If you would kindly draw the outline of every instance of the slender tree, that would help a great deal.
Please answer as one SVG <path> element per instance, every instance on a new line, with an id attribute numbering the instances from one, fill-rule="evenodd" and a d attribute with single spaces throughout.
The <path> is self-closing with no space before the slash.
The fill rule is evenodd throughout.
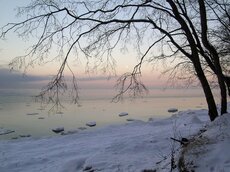
<path id="1" fill-rule="evenodd" d="M 213 30 L 209 31 L 209 35 L 211 35 L 215 41 L 213 44 L 217 51 L 220 59 L 220 61 L 223 71 L 225 82 L 227 86 L 229 97 L 230 95 L 230 72 L 229 68 L 230 64 L 229 56 L 230 50 L 230 9 L 229 4 L 221 3 L 215 0 L 209 0 L 212 1 L 207 3 L 208 8 L 209 8 L 212 10 L 216 17 L 216 19 L 220 25 L 218 26 L 220 27 L 215 27 Z M 218 4 L 218 6 L 212 5 L 214 4 Z"/>
<path id="2" fill-rule="evenodd" d="M 210 59 L 209 60 L 213 62 L 214 70 L 214 71 L 217 76 L 220 89 L 221 93 L 221 114 L 223 114 L 227 112 L 227 92 L 225 82 L 225 78 L 223 74 L 221 65 L 220 64 L 220 58 L 218 54 L 217 50 L 210 42 L 208 38 L 208 30 L 207 19 L 207 15 L 205 3 L 203 0 L 199 0 L 198 3 L 199 1 L 200 20 L 201 28 L 201 39 L 204 46 L 210 55 Z"/>

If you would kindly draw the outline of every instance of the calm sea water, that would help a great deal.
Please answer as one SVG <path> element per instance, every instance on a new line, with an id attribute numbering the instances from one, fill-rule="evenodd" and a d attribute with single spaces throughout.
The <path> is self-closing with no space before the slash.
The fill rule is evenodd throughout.
<path id="1" fill-rule="evenodd" d="M 140 98 L 133 100 L 127 100 L 117 103 L 111 103 L 111 99 L 114 95 L 114 91 L 109 89 L 93 89 L 81 91 L 81 101 L 80 99 L 81 107 L 70 103 L 64 103 L 65 108 L 62 109 L 62 113 L 55 113 L 49 112 L 50 107 L 43 109 L 40 103 L 35 102 L 31 96 L 39 92 L 39 90 L 28 89 L 12 90 L 2 89 L 0 92 L 0 128 L 10 129 L 16 132 L 6 135 L 0 135 L 0 139 L 9 139 L 11 138 L 29 134 L 35 138 L 48 136 L 57 134 L 52 132 L 52 128 L 63 126 L 67 130 L 75 130 L 79 127 L 85 127 L 85 124 L 90 121 L 96 121 L 98 127 L 114 124 L 125 124 L 127 119 L 135 119 L 147 121 L 150 118 L 162 118 L 172 115 L 166 111 L 170 108 L 176 108 L 180 111 L 190 109 L 197 109 L 206 108 L 206 103 L 201 90 L 197 89 L 169 89 L 165 90 L 159 89 L 151 89 L 147 97 Z M 123 117 L 119 117 L 118 114 L 122 112 L 128 112 L 130 115 Z M 37 115 L 26 115 L 29 113 L 37 113 Z"/>

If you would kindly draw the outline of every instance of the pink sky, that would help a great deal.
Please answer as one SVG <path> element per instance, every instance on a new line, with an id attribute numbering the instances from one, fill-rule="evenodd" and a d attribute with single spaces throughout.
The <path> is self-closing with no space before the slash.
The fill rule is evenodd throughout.
<path id="1" fill-rule="evenodd" d="M 31 45 L 34 40 L 32 38 L 24 41 L 18 38 L 16 33 L 10 33 L 4 41 L 0 39 L 0 68 L 7 69 L 10 61 L 16 56 L 25 54 L 27 48 Z M 99 71 L 100 69 L 89 74 L 85 74 L 85 68 L 86 62 L 83 58 L 77 61 L 73 58 L 69 59 L 69 63 L 77 78 L 88 78 L 81 82 L 82 87 L 93 87 L 91 86 L 98 87 L 111 87 L 114 85 L 114 81 L 100 80 L 94 78 L 102 76 L 106 78 L 109 74 L 105 76 L 105 74 Z M 0 27 L 4 25 L 8 22 L 13 22 L 19 20 L 19 19 L 15 17 L 16 12 L 14 7 L 21 6 L 30 0 L 10 0 L 12 1 L 6 0 L 2 0 L 0 7 Z M 133 52 L 135 51 L 131 49 L 125 54 L 118 52 L 114 52 L 114 57 L 116 60 L 117 64 L 116 68 L 116 72 L 118 76 L 126 72 L 131 72 L 133 68 L 138 62 L 136 56 Z M 143 81 L 147 86 L 152 87 L 160 87 L 164 85 L 166 81 L 162 78 L 159 78 L 160 72 L 162 69 L 159 64 L 157 70 L 152 70 L 152 65 L 143 65 L 142 69 L 143 71 Z M 55 75 L 57 72 L 60 65 L 60 61 L 53 61 L 55 62 L 48 63 L 44 65 L 35 65 L 27 69 L 27 75 L 35 76 L 39 77 L 42 76 Z M 67 76 L 71 74 L 67 69 L 65 72 Z M 19 72 L 23 72 L 23 68 L 22 70 Z"/>

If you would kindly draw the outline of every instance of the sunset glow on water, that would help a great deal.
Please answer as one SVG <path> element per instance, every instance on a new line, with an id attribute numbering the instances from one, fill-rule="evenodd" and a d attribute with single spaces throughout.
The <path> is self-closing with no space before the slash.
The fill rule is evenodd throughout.
<path id="1" fill-rule="evenodd" d="M 56 134 L 52 132 L 52 128 L 63 126 L 66 131 L 71 130 L 76 130 L 80 127 L 86 127 L 86 122 L 94 121 L 97 123 L 97 127 L 108 126 L 106 125 L 127 123 L 127 119 L 130 119 L 147 121 L 151 118 L 163 118 L 172 115 L 166 111 L 170 108 L 176 108 L 180 111 L 190 109 L 199 109 L 206 108 L 206 104 L 200 89 L 170 89 L 166 90 L 158 89 L 152 89 L 146 97 L 134 99 L 127 99 L 121 102 L 113 103 L 111 101 L 114 91 L 110 89 L 98 89 L 82 90 L 82 96 L 80 100 L 80 106 L 67 102 L 63 102 L 64 108 L 60 110 L 62 113 L 49 111 L 51 106 L 49 105 L 45 108 L 39 103 L 35 102 L 33 98 L 29 97 L 40 90 L 25 89 L 23 90 L 0 90 L 1 97 L 0 108 L 0 127 L 16 131 L 14 133 L 0 137 L 0 139 L 5 139 L 19 136 L 20 135 L 30 135 L 33 137 L 42 137 Z M 117 116 L 122 112 L 126 112 L 130 115 L 123 117 Z M 29 114 L 36 114 L 34 115 L 27 115 Z"/>

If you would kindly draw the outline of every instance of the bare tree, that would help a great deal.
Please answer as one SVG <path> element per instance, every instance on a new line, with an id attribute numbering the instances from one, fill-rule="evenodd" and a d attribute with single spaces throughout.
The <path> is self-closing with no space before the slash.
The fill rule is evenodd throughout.
<path id="1" fill-rule="evenodd" d="M 209 64 L 209 66 L 213 65 L 213 70 L 215 73 L 217 77 L 221 92 L 221 114 L 223 114 L 227 112 L 227 95 L 226 91 L 225 78 L 223 74 L 222 69 L 220 62 L 220 58 L 216 48 L 215 48 L 209 40 L 208 35 L 208 21 L 206 7 L 205 3 L 203 0 L 199 0 L 201 1 L 198 1 L 199 5 L 200 18 L 201 28 L 201 40 L 203 44 L 205 49 L 208 51 L 209 55 L 208 57 L 206 56 L 204 56 L 206 60 Z"/>
<path id="2" fill-rule="evenodd" d="M 130 73 L 123 74 L 118 80 L 117 86 L 119 89 L 119 94 L 115 97 L 118 101 L 125 92 L 131 91 L 135 97 L 147 89 L 140 79 L 142 71 L 142 66 L 145 62 L 154 64 L 157 60 L 177 60 L 176 65 L 170 70 L 171 76 L 175 76 L 177 69 L 183 68 L 190 72 L 192 76 L 197 76 L 202 86 L 208 106 L 210 119 L 213 120 L 218 116 L 216 105 L 205 71 L 210 69 L 217 76 L 221 90 L 222 104 L 223 108 L 222 113 L 226 112 L 226 81 L 222 69 L 221 62 L 218 53 L 215 48 L 211 43 L 208 34 L 209 18 L 206 16 L 214 13 L 205 7 L 210 3 L 200 0 L 198 4 L 191 0 L 187 1 L 181 0 L 158 0 L 154 1 L 150 0 L 99 0 L 95 1 L 59 0 L 52 0 L 48 1 L 40 0 L 34 0 L 27 6 L 18 9 L 18 14 L 27 18 L 19 23 L 9 23 L 2 28 L 1 38 L 4 38 L 8 32 L 13 31 L 17 33 L 21 37 L 26 37 L 31 35 L 37 37 L 37 41 L 30 47 L 30 51 L 24 56 L 16 57 L 9 66 L 18 68 L 30 66 L 37 61 L 46 62 L 53 47 L 56 48 L 58 52 L 54 58 L 58 58 L 62 61 L 57 74 L 39 96 L 44 97 L 48 95 L 48 100 L 53 100 L 59 105 L 59 93 L 66 90 L 67 86 L 64 81 L 64 70 L 68 69 L 72 72 L 68 64 L 68 60 L 73 53 L 78 58 L 84 58 L 88 61 L 93 60 L 95 69 L 101 68 L 105 72 L 114 72 L 115 61 L 113 55 L 114 50 L 119 49 L 124 49 L 131 45 L 134 45 L 139 61 Z M 73 89 L 75 92 L 73 99 L 77 103 L 78 95 L 76 77 L 73 72 Z M 156 51 L 156 47 L 161 47 L 160 53 Z M 221 6 L 216 1 L 214 5 Z M 223 0 L 221 1 L 226 5 L 229 5 Z M 179 76 L 184 79 L 187 76 Z"/>
<path id="3" fill-rule="evenodd" d="M 223 3 L 217 6 L 220 8 L 216 8 L 216 6 L 213 6 L 212 3 L 209 2 L 209 7 L 213 10 L 216 17 L 220 24 L 219 27 L 214 28 L 210 33 L 215 40 L 214 45 L 217 50 L 218 53 L 220 58 L 221 58 L 220 62 L 223 69 L 224 77 L 227 85 L 229 97 L 230 95 L 230 68 L 230 60 L 229 56 L 230 52 L 230 10 L 229 5 L 223 4 Z"/>

